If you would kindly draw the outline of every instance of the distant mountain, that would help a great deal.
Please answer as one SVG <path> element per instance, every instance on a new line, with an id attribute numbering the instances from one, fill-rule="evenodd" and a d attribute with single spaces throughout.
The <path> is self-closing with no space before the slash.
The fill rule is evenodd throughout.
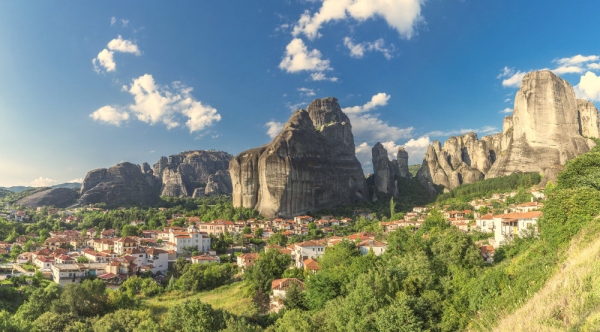
<path id="1" fill-rule="evenodd" d="M 19 193 L 26 190 L 35 188 L 37 187 L 27 186 L 13 186 L 9 187 L 0 187 L 0 190 L 7 190 L 12 192 Z M 82 184 L 80 183 L 61 183 L 63 184 L 59 184 L 48 187 L 51 188 L 63 188 L 76 189 L 80 189 Z"/>

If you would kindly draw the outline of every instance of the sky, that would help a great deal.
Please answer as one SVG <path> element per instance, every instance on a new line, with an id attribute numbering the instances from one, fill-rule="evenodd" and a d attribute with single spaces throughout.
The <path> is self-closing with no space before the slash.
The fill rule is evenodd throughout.
<path id="1" fill-rule="evenodd" d="M 439 0 L 269 0 L 259 1 L 233 0 L 229 1 L 167 1 L 125 2 L 60 2 L 0 1 L 0 186 L 24 185 L 41 186 L 82 180 L 89 170 L 109 167 L 123 161 L 156 163 L 159 158 L 188 150 L 215 149 L 235 154 L 268 143 L 296 109 L 305 108 L 313 99 L 334 96 L 351 119 L 357 154 L 366 174 L 371 171 L 371 146 L 381 141 L 392 158 L 400 145 L 408 150 L 410 164 L 419 164 L 429 143 L 474 130 L 480 137 L 500 131 L 503 117 L 512 113 L 513 99 L 525 72 L 549 68 L 573 85 L 578 97 L 600 103 L 600 46 L 596 38 L 600 27 L 600 3 L 595 1 Z"/>

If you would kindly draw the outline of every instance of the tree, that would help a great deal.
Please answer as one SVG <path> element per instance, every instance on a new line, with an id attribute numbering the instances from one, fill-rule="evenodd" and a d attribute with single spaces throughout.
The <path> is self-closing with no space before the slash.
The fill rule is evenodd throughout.
<path id="1" fill-rule="evenodd" d="M 78 316 L 87 317 L 101 316 L 109 310 L 109 303 L 105 283 L 98 279 L 93 280 L 85 280 L 80 284 L 74 283 L 66 285 L 59 299 L 52 302 L 52 310 L 60 314 L 72 313 Z"/>
<path id="2" fill-rule="evenodd" d="M 300 310 L 295 309 L 293 310 L 286 311 L 282 318 L 277 320 L 275 326 L 275 330 L 278 332 L 311 332 L 317 330 L 316 326 L 311 323 L 310 315 L 308 312 L 304 312 Z"/>
<path id="3" fill-rule="evenodd" d="M 305 304 L 304 289 L 299 283 L 291 282 L 286 291 L 286 296 L 284 300 L 284 304 L 286 309 L 295 309 L 306 310 L 307 308 Z"/>
<path id="4" fill-rule="evenodd" d="M 280 278 L 284 272 L 289 266 L 291 263 L 291 257 L 280 252 L 276 249 L 270 249 L 265 253 L 261 254 L 252 267 L 248 268 L 244 274 L 244 277 L 255 290 L 259 289 L 266 293 L 270 292 L 271 282 L 272 280 Z"/>
<path id="5" fill-rule="evenodd" d="M 242 232 L 244 233 L 242 234 L 251 234 L 252 232 L 250 227 L 246 226 L 247 227 L 244 227 Z"/>
<path id="6" fill-rule="evenodd" d="M 267 243 L 271 244 L 272 245 L 278 245 L 284 247 L 287 243 L 288 240 L 286 236 L 281 233 L 275 233 L 268 238 Z"/>
<path id="7" fill-rule="evenodd" d="M 137 331 L 138 326 L 142 323 L 150 321 L 158 328 L 158 324 L 154 323 L 153 316 L 148 309 L 144 311 L 140 310 L 121 309 L 105 315 L 95 322 L 93 326 L 94 332 L 110 332 L 115 331 L 130 332 Z"/>
<path id="8" fill-rule="evenodd" d="M 204 303 L 199 300 L 188 300 L 184 302 L 173 306 L 169 310 L 165 322 L 165 327 L 170 331 L 190 331 L 207 332 L 218 331 L 225 328 L 225 316 L 223 310 L 215 310 L 208 304 Z"/>
<path id="9" fill-rule="evenodd" d="M 137 227 L 132 225 L 124 225 L 122 228 L 121 232 L 121 236 L 123 237 L 130 236 L 135 236 L 139 235 L 139 231 Z"/>
<path id="10" fill-rule="evenodd" d="M 20 330 L 14 323 L 14 321 L 9 312 L 5 310 L 0 310 L 0 331 L 13 332 L 17 332 Z"/>
<path id="11" fill-rule="evenodd" d="M 261 228 L 257 228 L 254 232 L 254 236 L 257 237 L 262 237 L 263 231 L 263 229 Z"/>
<path id="12" fill-rule="evenodd" d="M 191 263 L 184 258 L 185 257 L 178 257 L 174 265 L 175 271 L 178 277 L 179 277 L 184 274 L 185 270 L 185 268 Z"/>
<path id="13" fill-rule="evenodd" d="M 76 263 L 89 263 L 89 259 L 85 256 L 79 256 L 76 261 L 78 262 Z"/>

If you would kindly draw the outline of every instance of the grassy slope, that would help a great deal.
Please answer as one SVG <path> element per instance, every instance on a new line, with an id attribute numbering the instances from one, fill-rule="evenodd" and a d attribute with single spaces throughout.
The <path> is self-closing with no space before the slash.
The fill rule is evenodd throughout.
<path id="1" fill-rule="evenodd" d="M 237 282 L 232 284 L 223 286 L 210 291 L 197 293 L 193 294 L 189 293 L 175 291 L 159 296 L 144 300 L 142 306 L 151 310 L 154 315 L 164 317 L 170 307 L 186 300 L 199 299 L 203 302 L 210 304 L 214 309 L 223 309 L 233 314 L 240 315 L 253 315 L 253 306 L 251 302 L 251 298 L 244 296 L 244 286 L 243 282 Z"/>
<path id="2" fill-rule="evenodd" d="M 600 239 L 598 235 L 600 228 L 600 220 L 597 220 L 572 241 L 565 260 L 558 268 L 558 272 L 547 282 L 543 288 L 532 297 L 519 309 L 500 320 L 494 331 L 600 331 L 600 259 Z"/>

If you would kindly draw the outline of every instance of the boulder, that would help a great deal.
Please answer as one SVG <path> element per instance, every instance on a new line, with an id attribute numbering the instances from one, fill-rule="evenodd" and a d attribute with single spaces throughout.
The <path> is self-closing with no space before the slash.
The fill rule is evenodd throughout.
<path id="1" fill-rule="evenodd" d="M 81 196 L 79 200 L 81 204 L 105 203 L 111 206 L 142 205 L 147 206 L 157 203 L 159 199 L 159 194 L 147 181 L 145 176 L 142 172 L 141 167 L 132 163 L 124 162 L 111 167 L 107 169 L 103 168 L 90 171 L 86 176 L 81 187 Z"/>
<path id="2" fill-rule="evenodd" d="M 294 112 L 279 134 L 268 145 L 246 151 L 233 158 L 229 167 L 233 188 L 233 202 L 236 207 L 256 208 L 262 215 L 268 218 L 279 216 L 289 217 L 326 208 L 334 208 L 343 204 L 368 200 L 368 191 L 362 168 L 355 155 L 354 141 L 350 121 L 341 109 L 336 98 L 315 99 L 306 109 Z"/>
<path id="3" fill-rule="evenodd" d="M 45 206 L 52 206 L 58 208 L 65 208 L 76 203 L 79 196 L 78 191 L 68 188 L 55 188 L 36 192 L 17 201 L 15 204 L 21 206 L 31 208 L 35 208 Z"/>

